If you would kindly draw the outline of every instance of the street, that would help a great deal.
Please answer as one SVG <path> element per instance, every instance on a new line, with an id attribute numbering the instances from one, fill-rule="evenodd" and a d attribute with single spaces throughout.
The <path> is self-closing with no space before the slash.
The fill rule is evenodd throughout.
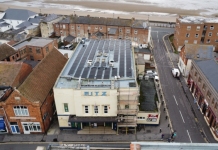
<path id="1" fill-rule="evenodd" d="M 173 129 L 177 133 L 175 141 L 178 142 L 196 143 L 211 142 L 215 142 L 215 140 L 212 140 L 213 138 L 211 133 L 208 133 L 208 135 L 202 136 L 202 128 L 196 122 L 196 117 L 193 112 L 190 103 L 190 99 L 194 100 L 191 96 L 188 100 L 186 93 L 184 93 L 184 88 L 181 83 L 185 81 L 182 79 L 178 79 L 173 77 L 171 71 L 172 68 L 177 66 L 176 59 L 172 58 L 175 55 L 169 54 L 166 48 L 164 43 L 163 38 L 166 34 L 170 34 L 173 33 L 173 29 L 164 30 L 160 28 L 153 28 L 151 33 L 153 44 L 153 51 L 160 80 L 166 104 L 172 124 Z M 210 141 L 205 137 L 210 137 Z M 185 92 L 190 92 L 187 89 Z M 169 45 L 169 42 L 165 44 Z M 209 128 L 208 126 L 204 128 Z"/>

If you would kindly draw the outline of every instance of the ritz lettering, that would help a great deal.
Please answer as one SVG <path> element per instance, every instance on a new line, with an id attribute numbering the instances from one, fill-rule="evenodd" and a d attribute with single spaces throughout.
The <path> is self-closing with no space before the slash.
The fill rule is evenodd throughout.
<path id="1" fill-rule="evenodd" d="M 107 96 L 107 92 L 101 92 L 95 91 L 97 92 L 84 92 L 84 96 Z"/>

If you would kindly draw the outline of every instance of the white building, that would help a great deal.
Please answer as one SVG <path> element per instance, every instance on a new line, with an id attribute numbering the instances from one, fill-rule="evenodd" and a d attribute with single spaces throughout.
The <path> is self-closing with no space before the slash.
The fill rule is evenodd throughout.
<path id="1" fill-rule="evenodd" d="M 104 132 L 108 131 L 108 129 L 116 133 L 114 130 L 124 127 L 125 130 L 130 127 L 136 128 L 137 124 L 138 103 L 139 89 L 136 80 L 134 56 L 132 49 L 130 40 L 90 40 L 85 42 L 85 44 L 79 44 L 60 75 L 56 82 L 54 89 L 55 102 L 58 116 L 59 126 L 61 129 L 68 128 L 84 129 L 104 128 Z"/>

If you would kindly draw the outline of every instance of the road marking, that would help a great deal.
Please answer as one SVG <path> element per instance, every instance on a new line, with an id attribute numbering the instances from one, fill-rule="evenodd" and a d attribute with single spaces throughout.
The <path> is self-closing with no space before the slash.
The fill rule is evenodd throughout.
<path id="1" fill-rule="evenodd" d="M 173 96 L 175 101 L 177 105 L 178 105 L 177 101 L 174 95 Z"/>
<path id="2" fill-rule="evenodd" d="M 189 133 L 187 129 L 187 133 L 189 137 L 191 144 L 192 142 L 192 141 Z"/>
<path id="3" fill-rule="evenodd" d="M 181 117 L 184 123 L 185 123 L 184 119 L 180 110 L 179 110 Z"/>

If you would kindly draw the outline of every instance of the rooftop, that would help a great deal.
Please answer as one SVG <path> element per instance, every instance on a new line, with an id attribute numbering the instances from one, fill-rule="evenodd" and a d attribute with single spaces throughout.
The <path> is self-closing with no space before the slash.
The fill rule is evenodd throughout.
<path id="1" fill-rule="evenodd" d="M 218 93 L 218 84 L 217 79 L 218 81 L 218 63 L 213 59 L 209 59 L 211 60 L 201 60 L 203 61 L 198 60 L 194 60 L 197 65 L 203 73 L 210 83 Z"/>
<path id="2" fill-rule="evenodd" d="M 201 60 L 205 59 L 209 59 L 213 58 L 213 47 L 214 49 L 213 45 L 208 45 L 192 44 L 185 44 L 185 52 L 186 58 L 191 59 Z"/>
<path id="3" fill-rule="evenodd" d="M 137 87 L 132 85 L 131 83 L 135 83 L 135 72 L 134 61 L 131 44 L 131 40 L 86 40 L 85 44 L 79 44 L 76 49 L 72 56 L 69 60 L 56 83 L 56 87 L 59 88 L 111 88 L 113 81 L 119 78 L 119 87 Z M 118 86 L 117 82 L 114 87 Z"/>
<path id="4" fill-rule="evenodd" d="M 61 16 L 59 16 L 56 14 L 49 14 L 41 21 L 45 22 L 49 22 L 54 20 L 60 17 Z"/>
<path id="5" fill-rule="evenodd" d="M 4 15 L 3 19 L 18 20 L 28 20 L 29 17 L 35 15 L 36 15 L 36 13 L 29 10 L 21 9 L 16 9 L 10 8 L 5 11 L 5 15 Z"/>
<path id="6" fill-rule="evenodd" d="M 196 24 L 211 23 L 218 23 L 218 18 L 217 17 L 215 18 L 208 18 L 200 16 L 181 16 L 183 17 L 179 18 L 180 22 L 185 23 L 192 23 Z"/>
<path id="7" fill-rule="evenodd" d="M 9 45 L 5 43 L 3 44 L 1 44 L 0 47 L 0 61 L 1 61 L 14 54 L 15 53 L 17 52 Z"/>
<path id="8" fill-rule="evenodd" d="M 14 45 L 13 44 L 14 49 L 18 50 L 19 49 L 27 45 L 30 46 L 43 47 L 52 42 L 53 41 L 52 39 L 44 38 L 33 38 L 29 40 L 25 39 L 24 41 L 17 43 Z"/>

